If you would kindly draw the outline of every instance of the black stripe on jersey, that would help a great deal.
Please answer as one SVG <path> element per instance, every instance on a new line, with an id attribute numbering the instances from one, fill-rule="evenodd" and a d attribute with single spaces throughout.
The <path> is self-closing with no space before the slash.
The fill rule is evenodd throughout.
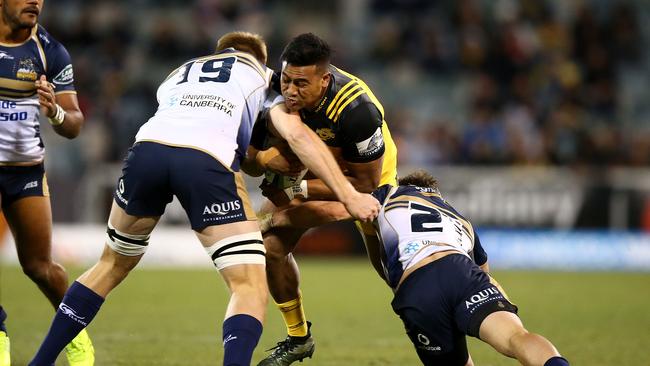
<path id="1" fill-rule="evenodd" d="M 472 238 L 473 236 L 473 234 L 467 229 L 465 225 L 461 225 L 462 230 L 468 235 L 468 237 Z"/>
<path id="2" fill-rule="evenodd" d="M 250 249 L 252 250 L 242 250 L 234 251 L 226 253 L 219 255 L 219 257 L 231 255 L 244 254 L 258 254 L 264 256 L 266 256 L 265 255 L 264 251 L 258 250 L 254 250 Z M 213 260 L 215 259 L 217 258 L 213 258 Z"/>
<path id="3" fill-rule="evenodd" d="M 347 93 L 351 88 L 356 89 L 360 86 L 355 80 L 351 80 L 342 87 L 337 93 L 326 110 L 327 117 L 331 119 L 330 115 L 334 116 L 333 115 L 336 110 L 340 104 L 342 96 Z"/>
<path id="4" fill-rule="evenodd" d="M 223 246 L 213 253 L 211 257 L 213 261 L 214 260 L 219 257 L 225 255 L 231 254 L 236 252 L 223 253 L 224 251 L 234 247 L 243 245 L 252 244 L 262 244 L 263 246 L 263 241 L 258 239 L 250 239 L 252 240 L 248 240 L 240 241 L 228 244 Z"/>
<path id="5" fill-rule="evenodd" d="M 360 90 L 355 91 L 355 93 L 346 98 L 345 102 L 336 110 L 336 112 L 332 118 L 333 122 L 338 122 L 339 118 L 340 117 L 342 113 L 349 104 L 358 99 L 358 97 L 366 93 L 366 89 L 362 86 L 361 86 Z"/>
<path id="6" fill-rule="evenodd" d="M 334 66 L 331 66 L 342 75 L 351 79 L 361 85 L 369 99 L 377 108 L 381 114 L 383 118 L 384 114 L 385 116 L 383 107 L 376 97 L 365 82 L 356 76 L 349 73 Z M 335 116 L 335 119 L 338 120 L 338 117 Z"/>
<path id="7" fill-rule="evenodd" d="M 384 211 L 386 211 L 395 208 L 404 207 L 408 207 L 409 205 L 409 201 L 391 201 L 384 207 Z"/>
<path id="8" fill-rule="evenodd" d="M 121 241 L 131 244 L 142 246 L 147 246 L 148 244 L 148 238 L 146 239 L 134 239 L 126 237 L 117 233 L 115 229 L 107 228 L 107 233 L 111 239 L 111 240 L 115 240 L 115 238 L 116 238 Z"/>

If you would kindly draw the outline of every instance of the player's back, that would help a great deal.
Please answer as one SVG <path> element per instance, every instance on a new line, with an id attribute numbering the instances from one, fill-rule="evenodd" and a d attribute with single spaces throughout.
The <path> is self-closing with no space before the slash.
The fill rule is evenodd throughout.
<path id="1" fill-rule="evenodd" d="M 470 223 L 442 198 L 437 190 L 410 185 L 395 187 L 386 185 L 379 188 L 374 194 L 382 203 L 382 208 L 377 219 L 379 236 L 383 248 L 382 259 L 386 277 L 391 286 L 395 289 L 404 271 L 422 259 L 436 252 L 454 250 L 467 255 L 473 250 L 475 239 L 474 229 Z"/>
<path id="2" fill-rule="evenodd" d="M 250 55 L 230 48 L 218 53 L 190 60 L 172 72 L 158 88 L 157 97 L 159 105 L 157 112 L 146 124 L 142 126 L 136 137 L 136 141 L 153 141 L 169 145 L 195 148 L 209 153 L 227 166 L 238 169 L 239 160 L 243 157 L 249 142 L 253 124 L 268 95 L 268 87 L 272 72 Z"/>

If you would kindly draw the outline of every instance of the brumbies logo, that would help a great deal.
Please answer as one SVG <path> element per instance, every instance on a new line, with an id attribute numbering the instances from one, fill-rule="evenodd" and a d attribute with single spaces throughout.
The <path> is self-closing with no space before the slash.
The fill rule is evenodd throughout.
<path id="1" fill-rule="evenodd" d="M 76 314 L 75 310 L 70 307 L 64 303 L 60 303 L 59 308 L 59 310 L 73 320 L 85 326 L 87 326 L 87 322 L 83 321 L 86 318 L 80 316 Z"/>
<path id="2" fill-rule="evenodd" d="M 37 75 L 32 59 L 26 58 L 28 59 L 23 59 L 19 61 L 19 67 L 16 74 L 16 78 L 18 79 L 35 81 L 37 79 Z"/>
<path id="3" fill-rule="evenodd" d="M 336 136 L 332 129 L 328 128 L 319 128 L 314 132 L 316 132 L 321 139 L 321 140 L 326 141 L 333 139 Z"/>
<path id="4" fill-rule="evenodd" d="M 210 205 L 205 205 L 203 213 L 205 215 L 218 215 L 222 216 L 227 214 L 233 211 L 241 209 L 241 203 L 238 199 L 234 201 L 230 201 L 222 203 L 214 203 Z"/>
<path id="5" fill-rule="evenodd" d="M 71 64 L 69 64 L 57 75 L 54 77 L 53 82 L 62 85 L 66 85 L 72 83 L 74 80 L 73 69 Z"/>
<path id="6" fill-rule="evenodd" d="M 14 60 L 14 57 L 5 51 L 0 51 L 0 59 Z"/>

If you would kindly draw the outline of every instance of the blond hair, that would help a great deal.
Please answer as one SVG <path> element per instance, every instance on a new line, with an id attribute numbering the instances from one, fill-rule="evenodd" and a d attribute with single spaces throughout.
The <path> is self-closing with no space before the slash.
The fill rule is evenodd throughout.
<path id="1" fill-rule="evenodd" d="M 233 31 L 235 32 L 230 32 L 222 36 L 217 42 L 216 51 L 218 52 L 228 48 L 233 48 L 240 51 L 252 54 L 255 58 L 263 64 L 266 64 L 267 58 L 267 50 L 266 43 L 260 35 L 243 31 Z"/>

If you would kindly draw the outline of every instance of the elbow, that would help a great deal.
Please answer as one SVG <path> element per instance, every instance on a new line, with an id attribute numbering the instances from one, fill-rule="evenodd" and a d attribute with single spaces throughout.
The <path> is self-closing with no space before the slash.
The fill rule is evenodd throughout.
<path id="1" fill-rule="evenodd" d="M 75 128 L 73 129 L 64 131 L 60 133 L 60 135 L 70 140 L 71 140 L 77 137 L 80 133 L 80 128 Z"/>
<path id="2" fill-rule="evenodd" d="M 79 136 L 80 132 L 80 130 L 76 130 L 65 136 L 65 137 L 70 140 L 74 139 Z"/>

